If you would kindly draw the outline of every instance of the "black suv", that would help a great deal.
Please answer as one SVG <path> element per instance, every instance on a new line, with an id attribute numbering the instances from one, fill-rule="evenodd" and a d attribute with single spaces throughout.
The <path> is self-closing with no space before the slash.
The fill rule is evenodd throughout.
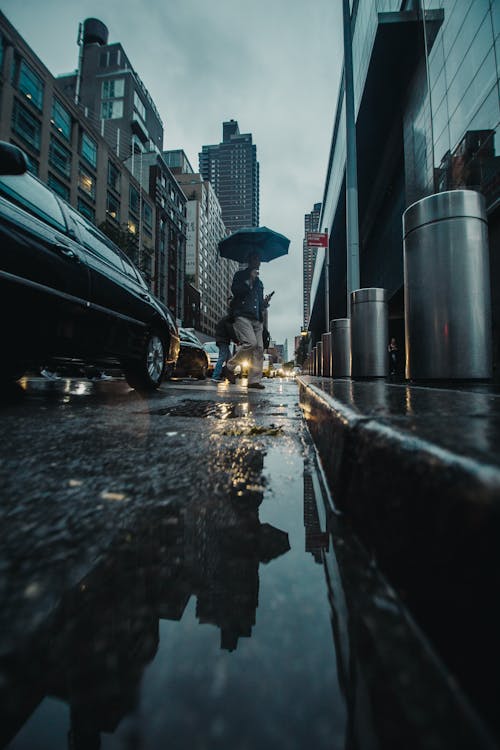
<path id="1" fill-rule="evenodd" d="M 179 350 L 179 340 L 175 321 L 169 310 L 156 301 L 138 271 L 125 254 L 91 223 L 27 171 L 27 159 L 23 152 L 11 144 L 0 142 L 0 317 L 3 354 L 0 369 L 0 380 L 18 379 L 28 367 L 66 363 L 88 364 L 103 368 L 121 366 L 129 385 L 139 390 L 153 390 L 160 385 L 166 368 L 174 366 Z"/>

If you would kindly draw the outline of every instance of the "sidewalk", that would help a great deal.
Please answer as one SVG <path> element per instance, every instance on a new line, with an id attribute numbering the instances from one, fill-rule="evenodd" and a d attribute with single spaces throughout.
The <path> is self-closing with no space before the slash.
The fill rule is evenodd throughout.
<path id="1" fill-rule="evenodd" d="M 500 692 L 500 649 L 498 643 L 500 620 L 497 603 L 500 581 L 500 392 L 497 386 L 481 384 L 428 386 L 380 381 L 360 381 L 303 376 L 299 378 L 301 404 L 327 477 L 336 509 L 343 512 L 440 653 L 498 737 L 500 730 L 496 699 Z"/>

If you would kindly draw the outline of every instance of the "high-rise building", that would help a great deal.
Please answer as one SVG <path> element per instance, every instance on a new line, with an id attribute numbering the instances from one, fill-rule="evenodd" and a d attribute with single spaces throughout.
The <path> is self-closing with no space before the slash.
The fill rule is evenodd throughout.
<path id="1" fill-rule="evenodd" d="M 163 125 L 156 107 L 149 93 L 131 64 L 120 43 L 108 43 L 108 28 L 96 18 L 89 18 L 80 26 L 78 68 L 76 73 L 60 76 L 57 80 L 61 90 L 83 108 L 87 117 L 94 123 L 122 161 L 134 153 L 153 151 L 160 152 L 163 145 Z"/>
<path id="2" fill-rule="evenodd" d="M 223 222 L 230 233 L 242 227 L 259 226 L 259 164 L 257 160 L 257 148 L 252 142 L 252 134 L 240 134 L 237 120 L 231 120 L 223 123 L 223 141 L 217 145 L 204 145 L 199 155 L 199 170 L 204 180 L 211 182 L 221 205 Z"/>
<path id="3" fill-rule="evenodd" d="M 402 214 L 410 204 L 431 194 L 458 188 L 476 189 L 484 195 L 488 220 L 492 301 L 494 365 L 500 368 L 500 158 L 499 152 L 500 105 L 499 3 L 446 0 L 428 0 L 424 3 L 411 0 L 360 0 L 352 4 L 352 37 L 358 185 L 360 287 L 383 287 L 388 291 L 390 336 L 395 336 L 402 350 L 404 342 L 404 310 Z M 328 226 L 330 237 L 330 317 L 341 318 L 347 314 L 345 185 L 346 147 L 344 80 L 340 83 L 320 221 L 321 232 Z M 324 330 L 324 253 L 317 258 L 312 284 L 309 328 L 315 342 Z"/>
<path id="4" fill-rule="evenodd" d="M 221 257 L 218 251 L 218 243 L 226 234 L 220 204 L 210 182 L 203 179 L 200 174 L 182 173 L 175 176 L 187 199 L 186 281 L 200 291 L 200 302 L 199 331 L 214 336 L 216 323 L 227 313 L 228 303 L 233 275 L 239 264 Z"/>
<path id="5" fill-rule="evenodd" d="M 28 156 L 31 171 L 88 219 L 106 231 L 139 266 L 147 283 L 152 289 L 155 236 L 155 202 L 140 189 L 140 184 L 117 156 L 114 148 L 101 136 L 99 127 L 85 115 L 85 110 L 75 104 L 74 98 L 67 98 L 58 86 L 59 80 L 54 77 L 4 15 L 0 12 L 0 77 L 2 94 L 0 98 L 0 138 L 21 147 Z"/>
<path id="6" fill-rule="evenodd" d="M 310 311 L 310 295 L 312 279 L 317 252 L 317 248 L 307 246 L 307 232 L 315 232 L 318 230 L 321 207 L 321 203 L 315 203 L 312 211 L 304 216 L 303 262 L 303 326 L 307 329 L 309 323 Z"/>

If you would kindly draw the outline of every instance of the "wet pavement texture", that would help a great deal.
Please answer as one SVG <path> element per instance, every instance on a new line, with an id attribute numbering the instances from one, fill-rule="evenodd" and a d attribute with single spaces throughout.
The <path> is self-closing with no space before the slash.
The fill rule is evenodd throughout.
<path id="1" fill-rule="evenodd" d="M 245 388 L 173 381 L 148 398 L 139 397 L 121 381 L 98 382 L 30 379 L 1 396 L 0 463 L 2 549 L 0 555 L 0 745 L 10 750 L 76 748 L 302 749 L 473 748 L 494 747 L 450 675 L 444 672 L 393 592 L 382 579 L 341 516 L 335 513 L 298 405 L 296 383 L 272 380 L 262 393 L 248 393 Z"/>

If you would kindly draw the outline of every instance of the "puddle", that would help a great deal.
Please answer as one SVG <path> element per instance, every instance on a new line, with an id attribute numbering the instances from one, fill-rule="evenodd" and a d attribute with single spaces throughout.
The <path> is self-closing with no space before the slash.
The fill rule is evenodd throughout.
<path id="1" fill-rule="evenodd" d="M 157 416 L 171 416 L 186 417 L 205 418 L 210 417 L 223 420 L 226 419 L 237 419 L 247 417 L 251 411 L 254 411 L 256 407 L 253 403 L 251 407 L 248 402 L 224 402 L 192 400 L 187 399 L 175 405 L 155 410 L 150 410 L 149 414 Z M 261 401 L 258 408 L 265 408 L 268 402 Z"/>

